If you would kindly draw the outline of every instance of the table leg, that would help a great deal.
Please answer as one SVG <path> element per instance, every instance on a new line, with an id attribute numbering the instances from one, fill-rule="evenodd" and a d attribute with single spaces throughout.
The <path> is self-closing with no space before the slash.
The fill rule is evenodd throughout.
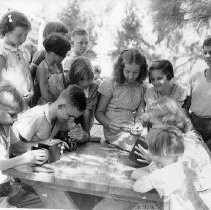
<path id="1" fill-rule="evenodd" d="M 133 202 L 120 200 L 109 198 L 105 198 L 97 204 L 93 209 L 94 210 L 115 210 L 113 209 L 118 210 L 131 210 L 139 203 Z"/>
<path id="2" fill-rule="evenodd" d="M 46 208 L 63 209 L 79 210 L 78 208 L 71 197 L 68 193 L 63 191 L 57 190 L 43 186 L 39 185 L 34 185 L 33 187 L 38 195 L 42 201 Z"/>

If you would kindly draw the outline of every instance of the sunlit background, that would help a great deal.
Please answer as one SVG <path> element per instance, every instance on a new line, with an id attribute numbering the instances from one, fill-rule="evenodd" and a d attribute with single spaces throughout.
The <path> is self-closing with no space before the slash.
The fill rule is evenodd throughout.
<path id="1" fill-rule="evenodd" d="M 153 59 L 160 58 L 166 58 L 171 60 L 175 68 L 176 74 L 180 79 L 181 83 L 187 82 L 187 73 L 202 69 L 205 65 L 201 58 L 201 46 L 203 39 L 209 32 L 205 27 L 196 32 L 195 26 L 187 25 L 169 35 L 162 31 L 163 29 L 158 30 L 154 28 L 156 22 L 153 18 L 154 11 L 152 9 L 152 3 L 158 1 L 148 0 L 127 0 L 123 1 L 119 0 L 5 0 L 0 0 L 0 16 L 9 10 L 18 10 L 26 14 L 30 19 L 32 23 L 32 28 L 27 41 L 33 42 L 40 50 L 42 47 L 42 31 L 47 21 L 66 21 L 65 24 L 69 22 L 71 27 L 75 26 L 81 26 L 80 22 L 72 24 L 72 18 L 64 20 L 68 15 L 67 9 L 69 8 L 71 13 L 79 11 L 78 17 L 84 16 L 85 20 L 84 27 L 89 30 L 91 39 L 89 55 L 93 65 L 100 65 L 102 72 L 102 76 L 106 76 L 110 75 L 112 71 L 112 67 L 116 57 L 121 50 L 127 47 L 138 47 L 146 56 L 149 64 Z M 74 11 L 75 5 L 79 7 Z M 160 35 L 163 33 L 164 37 Z"/>

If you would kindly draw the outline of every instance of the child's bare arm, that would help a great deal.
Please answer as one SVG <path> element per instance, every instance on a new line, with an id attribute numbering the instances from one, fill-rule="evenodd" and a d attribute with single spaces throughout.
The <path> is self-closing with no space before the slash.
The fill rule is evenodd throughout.
<path id="1" fill-rule="evenodd" d="M 89 139 L 89 135 L 83 130 L 80 123 L 76 125 L 72 128 L 70 130 L 68 133 L 68 136 L 71 138 L 75 139 L 80 142 L 85 142 Z"/>
<path id="2" fill-rule="evenodd" d="M 6 170 L 17 166 L 31 163 L 38 164 L 42 164 L 48 159 L 48 155 L 47 155 L 45 150 L 31 150 L 33 151 L 29 151 L 21 155 L 14 158 L 8 159 L 0 160 L 0 171 Z"/>
<path id="3" fill-rule="evenodd" d="M 145 110 L 145 104 L 144 97 L 141 101 L 141 102 L 136 112 L 135 119 L 134 118 L 135 123 L 139 123 L 143 120 L 141 120 L 143 114 Z"/>
<path id="4" fill-rule="evenodd" d="M 83 128 L 85 132 L 89 135 L 90 135 L 91 126 L 90 122 L 91 114 L 89 110 L 90 109 L 86 109 L 83 115 L 84 127 L 85 128 Z"/>
<path id="5" fill-rule="evenodd" d="M 133 171 L 131 175 L 131 178 L 137 180 L 144 176 L 148 175 L 150 172 L 150 168 L 148 166 L 144 167 L 138 168 Z"/>
<path id="6" fill-rule="evenodd" d="M 2 79 L 2 70 L 6 68 L 6 61 L 5 57 L 4 57 L 0 55 L 0 82 Z"/>
<path id="7" fill-rule="evenodd" d="M 39 85 L 42 97 L 46 100 L 46 101 L 51 102 L 53 101 L 53 97 L 50 95 L 48 85 L 48 71 L 44 68 L 38 67 L 37 72 L 37 78 L 39 82 Z"/>
<path id="8" fill-rule="evenodd" d="M 99 99 L 97 108 L 95 114 L 95 116 L 99 123 L 100 123 L 104 126 L 109 128 L 110 129 L 119 131 L 120 129 L 121 131 L 122 125 L 112 122 L 107 118 L 105 112 L 106 114 L 106 110 L 111 98 L 112 97 L 107 97 L 101 94 Z"/>
<path id="9" fill-rule="evenodd" d="M 149 180 L 147 176 L 143 176 L 143 177 L 139 179 L 134 183 L 133 190 L 137 192 L 144 193 L 149 191 L 153 189 L 154 188 Z"/>

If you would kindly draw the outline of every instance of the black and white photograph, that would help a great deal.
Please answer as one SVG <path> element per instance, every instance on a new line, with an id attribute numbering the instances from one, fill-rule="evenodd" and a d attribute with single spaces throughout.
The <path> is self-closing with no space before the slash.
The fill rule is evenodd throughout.
<path id="1" fill-rule="evenodd" d="M 16 208 L 24 209 L 113 210 L 211 210 L 211 0 L 0 0 L 0 209 Z"/>

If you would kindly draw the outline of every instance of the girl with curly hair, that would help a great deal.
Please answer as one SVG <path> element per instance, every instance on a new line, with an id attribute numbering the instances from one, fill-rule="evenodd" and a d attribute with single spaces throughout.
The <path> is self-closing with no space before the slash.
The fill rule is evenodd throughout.
<path id="1" fill-rule="evenodd" d="M 120 148 L 130 151 L 134 144 L 135 139 L 128 133 L 124 131 L 124 128 L 136 125 L 138 119 L 142 113 L 144 106 L 144 96 L 145 88 L 143 83 L 146 78 L 147 74 L 147 64 L 145 56 L 137 49 L 132 48 L 122 51 L 118 57 L 117 61 L 114 66 L 113 75 L 112 77 L 107 78 L 103 81 L 101 83 L 98 90 L 100 94 L 99 102 L 97 107 L 96 114 L 96 119 L 103 125 L 105 140 L 109 143 L 114 145 Z"/>

